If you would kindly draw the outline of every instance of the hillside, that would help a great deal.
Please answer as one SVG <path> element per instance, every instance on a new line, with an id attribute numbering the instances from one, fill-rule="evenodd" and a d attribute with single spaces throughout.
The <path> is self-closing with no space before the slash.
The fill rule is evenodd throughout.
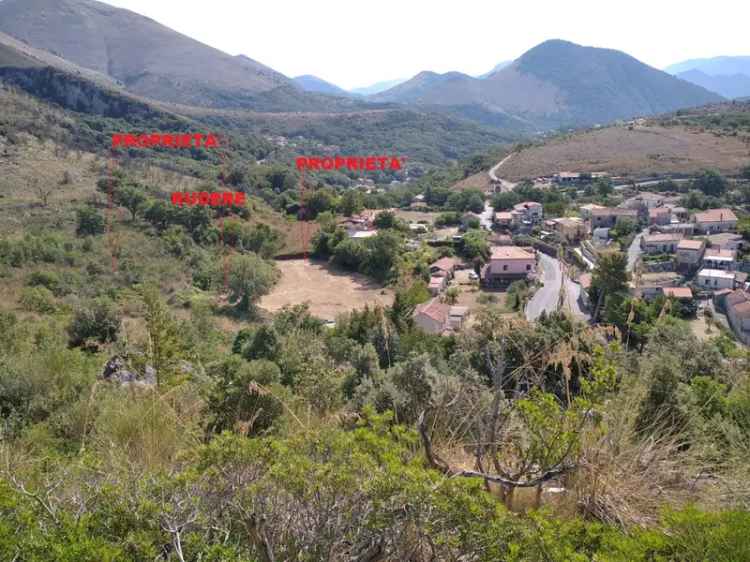
<path id="1" fill-rule="evenodd" d="M 312 75 L 301 75 L 293 78 L 293 81 L 301 88 L 306 91 L 339 96 L 350 96 L 351 94 L 345 90 L 331 83 Z"/>
<path id="2" fill-rule="evenodd" d="M 498 173 L 501 177 L 513 181 L 547 175 L 566 170 L 585 172 L 605 171 L 617 176 L 646 177 L 665 175 L 690 175 L 706 168 L 716 169 L 727 174 L 735 174 L 750 161 L 750 145 L 743 137 L 715 134 L 696 127 L 687 127 L 682 125 L 664 126 L 654 121 L 641 126 L 615 126 L 567 135 L 551 139 L 543 144 L 523 149 L 507 162 Z"/>
<path id="3" fill-rule="evenodd" d="M 698 70 L 712 76 L 721 75 L 744 74 L 750 76 L 750 56 L 722 56 L 718 57 L 686 60 L 669 66 L 663 70 L 671 74 L 679 74 L 693 69 Z"/>
<path id="4" fill-rule="evenodd" d="M 385 91 L 398 85 L 406 81 L 408 79 L 396 79 L 392 80 L 381 81 L 367 86 L 355 88 L 350 90 L 351 93 L 364 96 L 376 94 Z"/>
<path id="5" fill-rule="evenodd" d="M 651 115 L 721 100 L 718 95 L 652 68 L 623 53 L 614 50 L 584 47 L 566 41 L 552 40 L 543 43 L 527 52 L 513 63 L 483 78 L 474 78 L 458 73 L 439 74 L 423 72 L 406 82 L 370 98 L 374 100 L 419 105 L 439 105 L 466 116 L 471 114 L 467 107 L 482 108 L 473 115 L 476 120 L 490 123 L 493 113 L 505 113 L 525 120 L 540 128 L 587 125 L 642 115 Z"/>
<path id="6" fill-rule="evenodd" d="M 277 89 L 296 90 L 293 82 L 277 72 L 247 57 L 234 57 L 176 32 L 144 16 L 92 0 L 6 0 L 0 3 L 0 30 L 37 48 L 46 50 L 76 64 L 116 79 L 130 92 L 159 100 L 198 105 L 226 106 L 233 104 L 252 104 L 254 97 Z"/>

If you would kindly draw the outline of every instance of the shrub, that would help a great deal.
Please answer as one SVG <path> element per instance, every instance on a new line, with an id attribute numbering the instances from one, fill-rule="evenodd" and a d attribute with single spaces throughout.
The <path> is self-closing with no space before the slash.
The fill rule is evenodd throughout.
<path id="1" fill-rule="evenodd" d="M 103 217 L 94 209 L 90 207 L 85 207 L 77 211 L 77 223 L 76 234 L 80 236 L 103 234 L 105 230 L 105 222 Z"/>
<path id="2" fill-rule="evenodd" d="M 107 343 L 116 341 L 120 327 L 121 318 L 116 306 L 111 300 L 99 298 L 94 300 L 77 310 L 71 323 L 68 327 L 69 342 L 72 347 L 83 346 L 90 342 Z"/>
<path id="3" fill-rule="evenodd" d="M 57 311 L 57 307 L 54 295 L 48 288 L 41 286 L 24 288 L 21 295 L 20 302 L 23 308 L 28 311 L 43 314 L 51 314 Z"/>

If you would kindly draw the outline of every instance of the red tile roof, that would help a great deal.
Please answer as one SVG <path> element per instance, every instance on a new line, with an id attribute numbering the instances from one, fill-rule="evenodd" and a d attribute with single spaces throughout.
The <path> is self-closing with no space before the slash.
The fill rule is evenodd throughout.
<path id="1" fill-rule="evenodd" d="M 725 208 L 718 209 L 711 209 L 700 213 L 696 213 L 695 218 L 696 222 L 712 222 L 733 221 L 737 221 L 737 217 L 731 209 Z"/>
<path id="2" fill-rule="evenodd" d="M 664 295 L 668 297 L 673 297 L 677 299 L 692 299 L 693 295 L 692 290 L 688 287 L 667 287 L 663 289 Z"/>
<path id="3" fill-rule="evenodd" d="M 696 240 L 682 239 L 677 246 L 677 250 L 693 250 L 698 251 L 702 249 L 704 244 L 703 240 Z"/>
<path id="4" fill-rule="evenodd" d="M 535 255 L 532 250 L 527 250 L 527 249 L 515 246 L 504 246 L 500 247 L 493 247 L 491 257 L 492 260 L 504 260 L 527 259 L 534 259 Z"/>
<path id="5" fill-rule="evenodd" d="M 451 307 L 450 305 L 442 303 L 437 299 L 433 299 L 432 301 L 417 306 L 415 310 L 415 315 L 422 314 L 440 323 L 445 323 L 450 313 Z"/>
<path id="6" fill-rule="evenodd" d="M 430 265 L 430 268 L 436 267 L 437 268 L 444 271 L 451 271 L 461 262 L 457 258 L 451 257 L 444 257 L 439 259 Z"/>

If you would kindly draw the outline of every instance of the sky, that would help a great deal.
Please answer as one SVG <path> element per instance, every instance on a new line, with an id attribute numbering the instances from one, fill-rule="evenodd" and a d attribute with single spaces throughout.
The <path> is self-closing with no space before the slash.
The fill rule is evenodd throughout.
<path id="1" fill-rule="evenodd" d="M 750 0 L 716 0 L 693 9 L 683 0 L 629 0 L 625 2 L 594 0 L 511 1 L 475 0 L 384 0 L 365 2 L 358 0 L 318 0 L 312 3 L 298 0 L 212 0 L 206 3 L 193 0 L 105 0 L 108 4 L 138 12 L 191 37 L 234 55 L 242 53 L 288 76 L 311 74 L 348 89 L 384 80 L 408 78 L 426 69 L 436 72 L 458 71 L 473 75 L 485 73 L 501 61 L 516 59 L 526 50 L 550 38 L 564 39 L 585 45 L 622 50 L 657 69 L 686 59 L 728 55 L 750 55 L 747 23 L 750 19 Z"/>

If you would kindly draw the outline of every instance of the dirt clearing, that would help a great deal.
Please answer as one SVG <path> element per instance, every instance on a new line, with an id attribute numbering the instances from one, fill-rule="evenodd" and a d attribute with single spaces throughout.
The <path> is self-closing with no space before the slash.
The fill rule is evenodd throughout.
<path id="1" fill-rule="evenodd" d="M 351 273 L 334 268 L 324 262 L 301 260 L 280 260 L 275 263 L 282 275 L 280 280 L 271 293 L 260 300 L 259 307 L 272 312 L 278 311 L 286 305 L 292 305 L 308 302 L 313 315 L 326 320 L 335 320 L 336 316 L 349 310 L 362 308 L 367 304 L 391 305 L 393 298 L 391 292 L 363 275 Z"/>

